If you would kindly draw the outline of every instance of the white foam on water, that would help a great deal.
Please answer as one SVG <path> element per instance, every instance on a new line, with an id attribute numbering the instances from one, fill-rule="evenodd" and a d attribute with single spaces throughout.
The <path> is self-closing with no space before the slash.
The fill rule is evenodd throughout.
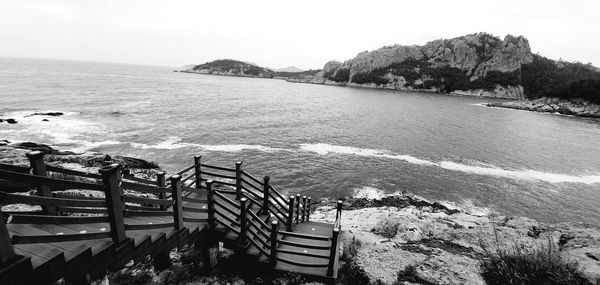
<path id="1" fill-rule="evenodd" d="M 380 199 L 386 196 L 383 190 L 368 186 L 363 186 L 365 187 L 355 188 L 354 190 L 353 197 L 357 198 L 376 199 Z"/>
<path id="2" fill-rule="evenodd" d="M 459 202 L 445 201 L 440 201 L 439 203 L 451 209 L 456 209 L 474 216 L 487 216 L 494 212 L 487 207 L 479 206 L 475 205 L 473 201 L 468 199 Z"/>
<path id="3" fill-rule="evenodd" d="M 254 150 L 264 152 L 271 152 L 282 151 L 283 149 L 269 147 L 261 145 L 236 144 L 231 144 L 229 145 L 198 145 L 202 148 L 209 151 L 222 152 L 238 152 L 244 150 Z"/>
<path id="4" fill-rule="evenodd" d="M 338 154 L 339 155 L 353 155 L 386 159 L 390 159 L 401 160 L 413 164 L 442 168 L 447 170 L 473 174 L 515 179 L 543 181 L 550 183 L 571 183 L 594 184 L 600 183 L 600 175 L 587 175 L 581 176 L 557 173 L 552 173 L 526 169 L 522 170 L 504 169 L 493 165 L 485 166 L 471 165 L 449 161 L 444 161 L 436 162 L 422 159 L 408 155 L 391 154 L 383 150 L 368 149 L 319 143 L 317 144 L 301 144 L 300 149 L 304 151 L 313 152 L 322 155 Z"/>
<path id="5" fill-rule="evenodd" d="M 140 143 L 130 143 L 134 147 L 144 149 L 159 149 L 170 150 L 184 148 L 188 147 L 199 148 L 207 151 L 222 152 L 237 152 L 245 150 L 254 150 L 264 152 L 269 152 L 282 151 L 283 149 L 269 147 L 261 145 L 241 144 L 212 145 L 207 145 L 192 143 L 187 143 L 181 142 L 181 138 L 174 136 L 172 136 L 163 141 L 153 145 L 151 145 Z"/>

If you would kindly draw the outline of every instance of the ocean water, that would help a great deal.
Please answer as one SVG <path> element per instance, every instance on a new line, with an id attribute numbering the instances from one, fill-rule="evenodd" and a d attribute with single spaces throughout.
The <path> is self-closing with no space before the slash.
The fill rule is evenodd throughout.
<path id="1" fill-rule="evenodd" d="M 427 93 L 388 91 L 290 83 L 281 80 L 245 78 L 175 73 L 168 67 L 27 59 L 0 58 L 0 117 L 18 119 L 18 125 L 0 124 L 0 139 L 46 143 L 63 150 L 92 151 L 138 157 L 157 162 L 168 172 L 172 173 L 193 163 L 192 155 L 201 155 L 204 162 L 233 166 L 235 161 L 243 161 L 245 169 L 257 176 L 270 175 L 273 186 L 285 192 L 311 196 L 315 198 L 357 195 L 372 197 L 395 192 L 410 192 L 428 199 L 457 205 L 470 212 L 481 214 L 491 211 L 534 218 L 546 222 L 572 221 L 600 225 L 600 120 L 486 107 L 480 105 L 493 99 L 447 96 Z M 65 111 L 65 116 L 56 117 L 26 116 L 41 111 Z"/>

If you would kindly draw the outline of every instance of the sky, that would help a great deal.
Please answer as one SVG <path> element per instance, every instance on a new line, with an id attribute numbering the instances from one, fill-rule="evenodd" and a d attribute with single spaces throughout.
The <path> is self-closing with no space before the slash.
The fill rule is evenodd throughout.
<path id="1" fill-rule="evenodd" d="M 222 58 L 237 59 L 272 68 L 280 68 L 293 65 L 302 69 L 320 69 L 329 60 L 343 61 L 353 58 L 360 52 L 394 44 L 421 45 L 435 39 L 456 37 L 477 32 L 486 32 L 502 38 L 508 34 L 526 36 L 533 51 L 549 58 L 590 63 L 600 67 L 600 0 L 540 1 L 516 0 L 488 1 L 483 0 L 357 1 L 260 1 L 214 1 L 180 0 L 162 1 L 140 0 L 103 1 L 79 0 L 0 0 L 0 57 L 22 57 L 127 63 L 176 67 L 191 64 L 198 64 Z"/>

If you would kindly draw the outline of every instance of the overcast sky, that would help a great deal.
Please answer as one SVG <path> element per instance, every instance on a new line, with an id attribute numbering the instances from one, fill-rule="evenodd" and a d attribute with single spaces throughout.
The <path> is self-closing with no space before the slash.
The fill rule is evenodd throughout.
<path id="1" fill-rule="evenodd" d="M 542 1 L 511 0 L 495 1 L 428 0 L 412 1 L 325 1 L 191 1 L 140 1 L 24 0 L 0 0 L 0 56 L 83 60 L 173 66 L 202 63 L 221 58 L 233 58 L 275 68 L 293 65 L 303 69 L 320 68 L 329 60 L 348 60 L 361 51 L 376 49 L 390 44 L 421 45 L 434 39 L 449 38 L 484 31 L 503 38 L 506 34 L 523 35 L 529 39 L 532 50 L 550 58 L 585 62 L 600 66 L 600 0 Z"/>

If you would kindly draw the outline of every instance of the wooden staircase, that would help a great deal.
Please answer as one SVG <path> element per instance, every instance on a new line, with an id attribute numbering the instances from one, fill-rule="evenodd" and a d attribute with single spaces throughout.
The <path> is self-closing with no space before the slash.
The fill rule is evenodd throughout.
<path id="1" fill-rule="evenodd" d="M 250 267 L 258 270 L 294 272 L 332 283 L 337 277 L 341 203 L 338 204 L 338 218 L 335 225 L 310 221 L 310 197 L 291 196 L 286 200 L 269 182 L 268 175 L 261 181 L 241 169 L 241 163 L 236 163 L 235 169 L 200 163 L 200 156 L 194 157 L 194 164 L 166 180 L 164 173 L 158 173 L 156 181 L 138 178 L 121 169 L 119 165 L 109 165 L 98 174 L 68 170 L 45 164 L 41 152 L 28 153 L 31 168 L 0 164 L 0 200 L 3 205 L 20 203 L 41 206 L 41 210 L 2 212 L 3 221 L 0 225 L 0 284 L 47 284 L 64 277 L 68 284 L 85 284 L 109 271 L 118 270 L 130 261 L 139 262 L 149 256 L 157 260 L 168 260 L 168 251 L 187 245 L 201 246 L 207 257 L 217 242 L 246 256 Z M 93 197 L 77 195 L 72 189 L 95 191 L 100 194 Z M 33 187 L 37 190 L 37 195 L 22 195 Z M 49 178 L 52 172 L 71 179 Z M 206 260 L 204 265 L 210 265 L 214 261 Z"/>

